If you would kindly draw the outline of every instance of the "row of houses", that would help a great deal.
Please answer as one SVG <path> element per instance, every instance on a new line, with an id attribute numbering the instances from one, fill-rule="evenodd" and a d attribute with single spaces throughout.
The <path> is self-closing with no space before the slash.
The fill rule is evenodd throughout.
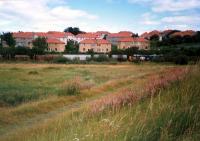
<path id="1" fill-rule="evenodd" d="M 157 36 L 161 42 L 166 37 L 182 36 L 180 37 L 187 36 L 193 36 L 197 33 L 195 31 L 189 30 L 184 31 L 170 30 L 161 31 L 153 30 L 155 31 L 147 32 L 143 33 L 140 37 L 135 37 L 135 34 L 129 31 L 121 31 L 117 33 L 110 33 L 106 31 L 101 31 L 84 33 L 76 35 L 76 36 L 71 33 L 67 32 L 50 31 L 48 32 L 14 32 L 13 35 L 16 41 L 16 47 L 20 46 L 32 48 L 33 46 L 32 41 L 38 37 L 44 37 L 47 39 L 48 47 L 48 51 L 63 52 L 65 49 L 65 45 L 67 45 L 68 41 L 71 40 L 75 41 L 79 43 L 79 52 L 81 53 L 85 53 L 89 51 L 90 50 L 92 50 L 97 53 L 107 53 L 111 51 L 112 44 L 113 45 L 117 46 L 118 49 L 126 49 L 132 47 L 137 47 L 137 48 L 146 50 L 150 48 L 150 44 L 149 40 L 153 37 Z"/>
<path id="2" fill-rule="evenodd" d="M 47 40 L 48 47 L 47 51 L 63 52 L 65 49 L 65 45 L 67 45 L 68 41 L 71 40 L 75 41 L 79 43 L 79 52 L 81 53 L 85 53 L 89 51 L 90 50 L 92 50 L 97 53 L 109 53 L 111 50 L 112 45 L 116 45 L 118 49 L 126 49 L 132 47 L 137 47 L 140 49 L 148 49 L 149 47 L 149 42 L 147 39 L 141 38 L 140 37 L 136 38 L 133 37 L 134 33 L 127 31 L 122 31 L 118 33 L 110 33 L 106 31 L 91 32 L 79 34 L 75 36 L 72 33 L 66 32 L 50 31 L 48 32 L 14 32 L 13 35 L 16 41 L 16 47 L 26 47 L 33 48 L 33 43 L 32 45 L 33 40 L 39 37 L 45 37 Z"/>
<path id="3" fill-rule="evenodd" d="M 182 37 L 187 36 L 193 37 L 192 36 L 196 35 L 197 32 L 192 30 L 181 31 L 175 30 L 166 30 L 162 31 L 154 30 L 150 32 L 146 32 L 144 33 L 139 37 L 144 38 L 150 40 L 151 38 L 156 36 L 157 37 L 158 37 L 161 42 L 163 39 L 169 37 L 167 38 L 172 37 L 178 36 Z"/>

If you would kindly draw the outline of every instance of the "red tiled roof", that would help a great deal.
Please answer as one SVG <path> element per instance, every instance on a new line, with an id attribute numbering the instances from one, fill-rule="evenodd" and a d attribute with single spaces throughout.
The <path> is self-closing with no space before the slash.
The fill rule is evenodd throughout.
<path id="1" fill-rule="evenodd" d="M 78 38 L 98 38 L 98 35 L 93 33 L 86 33 L 84 34 L 79 34 L 75 36 Z"/>
<path id="2" fill-rule="evenodd" d="M 120 31 L 119 34 L 122 34 L 132 36 L 133 34 L 133 32 L 129 31 Z"/>
<path id="3" fill-rule="evenodd" d="M 156 30 L 152 31 L 148 33 L 150 37 L 154 35 L 158 35 L 159 37 L 160 33 L 160 32 Z"/>
<path id="4" fill-rule="evenodd" d="M 193 36 L 197 33 L 196 32 L 191 30 L 186 30 L 188 31 L 176 32 L 171 35 L 172 36 L 183 36 L 181 37 L 186 36 Z"/>
<path id="5" fill-rule="evenodd" d="M 48 34 L 44 32 L 35 32 L 35 35 L 41 37 L 48 37 Z"/>
<path id="6" fill-rule="evenodd" d="M 167 30 L 165 30 L 161 33 L 164 34 L 169 34 L 174 30 L 169 29 Z"/>
<path id="7" fill-rule="evenodd" d="M 65 43 L 57 39 L 53 38 L 48 38 L 47 41 L 47 43 L 62 44 L 66 44 Z"/>
<path id="8" fill-rule="evenodd" d="M 75 36 L 73 34 L 69 32 L 65 32 L 65 35 L 68 36 Z"/>
<path id="9" fill-rule="evenodd" d="M 48 34 L 49 37 L 62 38 L 66 36 L 74 36 L 72 33 L 68 32 L 63 32 L 53 31 L 49 31 Z"/>
<path id="10" fill-rule="evenodd" d="M 14 38 L 33 38 L 34 34 L 33 32 L 14 32 L 13 35 Z"/>
<path id="11" fill-rule="evenodd" d="M 122 38 L 124 39 L 120 39 L 119 42 L 147 42 L 149 41 L 143 38 Z"/>
<path id="12" fill-rule="evenodd" d="M 148 36 L 148 33 L 146 32 L 142 34 L 141 33 L 140 37 L 145 38 Z"/>
<path id="13" fill-rule="evenodd" d="M 112 33 L 107 36 L 109 37 L 118 37 L 116 38 L 125 37 L 131 37 L 132 35 L 131 33 L 131 35 L 128 33 Z"/>
<path id="14" fill-rule="evenodd" d="M 100 34 L 107 34 L 107 35 L 111 33 L 107 31 L 98 31 L 95 33 Z"/>
<path id="15" fill-rule="evenodd" d="M 117 41 L 121 42 L 134 42 L 134 38 L 130 37 L 126 38 L 122 38 Z"/>
<path id="16" fill-rule="evenodd" d="M 150 32 L 149 33 L 147 32 L 143 33 L 140 37 L 145 38 L 149 38 L 153 36 L 153 35 L 157 35 L 160 36 L 161 32 L 156 30 Z"/>
<path id="17" fill-rule="evenodd" d="M 143 38 L 135 38 L 133 39 L 137 42 L 147 42 L 149 41 Z"/>
<path id="18" fill-rule="evenodd" d="M 110 42 L 104 39 L 86 39 L 80 42 L 82 44 L 112 44 Z"/>

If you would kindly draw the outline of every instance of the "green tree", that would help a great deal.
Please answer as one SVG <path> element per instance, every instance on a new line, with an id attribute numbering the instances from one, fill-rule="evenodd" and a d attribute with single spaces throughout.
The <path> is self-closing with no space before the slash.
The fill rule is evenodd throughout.
<path id="1" fill-rule="evenodd" d="M 47 43 L 46 38 L 42 37 L 39 37 L 34 40 L 33 41 L 33 48 L 38 48 L 44 50 L 46 50 L 48 48 L 48 44 Z"/>
<path id="2" fill-rule="evenodd" d="M 64 32 L 69 32 L 75 35 L 82 33 L 86 33 L 82 31 L 77 27 L 72 28 L 74 27 L 69 27 L 65 29 L 64 28 Z"/>
<path id="3" fill-rule="evenodd" d="M 15 47 L 16 42 L 12 34 L 13 33 L 8 32 L 7 33 L 3 33 L 1 36 L 1 41 L 5 41 L 8 46 L 11 47 Z"/>
<path id="4" fill-rule="evenodd" d="M 194 37 L 194 41 L 199 43 L 200 41 L 200 31 L 197 31 L 196 35 Z"/>
<path id="5" fill-rule="evenodd" d="M 29 53 L 30 58 L 34 59 L 33 58 L 36 60 L 36 56 L 39 55 L 45 54 L 45 50 L 48 48 L 48 44 L 47 43 L 46 38 L 42 37 L 40 37 L 36 38 L 33 42 L 33 48 L 29 51 L 28 55 Z"/>
<path id="6" fill-rule="evenodd" d="M 15 49 L 15 54 L 18 55 L 28 55 L 30 49 L 25 47 L 18 47 L 16 48 Z"/>
<path id="7" fill-rule="evenodd" d="M 65 52 L 68 53 L 73 54 L 77 54 L 79 50 L 79 47 L 78 42 L 77 42 L 73 40 L 69 40 L 67 43 L 67 45 L 65 47 Z"/>
<path id="8" fill-rule="evenodd" d="M 136 47 L 130 47 L 132 48 L 127 48 L 125 51 L 125 53 L 127 56 L 128 57 L 138 53 L 138 48 Z"/>

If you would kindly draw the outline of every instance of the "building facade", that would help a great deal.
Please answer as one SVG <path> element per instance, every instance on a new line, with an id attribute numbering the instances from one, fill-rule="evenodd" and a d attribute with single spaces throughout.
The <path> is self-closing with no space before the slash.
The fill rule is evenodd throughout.
<path id="1" fill-rule="evenodd" d="M 48 38 L 50 39 L 47 39 L 48 48 L 47 51 L 51 51 L 50 52 L 52 51 L 59 52 L 64 52 L 65 50 L 65 43 L 57 39 L 53 38 Z"/>
<path id="2" fill-rule="evenodd" d="M 34 33 L 32 32 L 16 32 L 12 34 L 14 35 L 13 36 L 16 42 L 16 47 L 20 47 L 18 46 L 22 47 L 26 47 L 31 48 L 33 47 L 32 41 L 34 40 Z"/>
<path id="3" fill-rule="evenodd" d="M 106 40 L 102 39 L 88 39 L 81 41 L 79 47 L 79 52 L 82 53 L 86 53 L 91 50 L 92 50 L 96 53 L 109 53 L 111 50 L 111 43 Z"/>
<path id="4" fill-rule="evenodd" d="M 118 45 L 119 40 L 126 38 L 129 38 L 133 36 L 134 34 L 131 32 L 126 31 L 122 31 L 118 33 L 114 33 L 108 34 L 107 38 L 106 36 L 106 40 L 107 40 L 113 45 Z"/>
<path id="5" fill-rule="evenodd" d="M 118 43 L 118 49 L 125 49 L 133 47 L 136 47 L 141 50 L 141 49 L 148 50 L 150 47 L 150 42 L 147 40 L 143 38 L 122 38 L 124 39 L 120 39 Z"/>

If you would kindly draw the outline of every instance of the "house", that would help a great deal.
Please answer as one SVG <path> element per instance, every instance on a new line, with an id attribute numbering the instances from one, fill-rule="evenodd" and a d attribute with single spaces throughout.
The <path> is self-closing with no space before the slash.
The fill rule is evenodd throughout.
<path id="1" fill-rule="evenodd" d="M 34 38 L 41 37 L 50 38 L 54 38 L 60 40 L 60 41 L 65 43 L 65 46 L 69 40 L 75 40 L 75 37 L 72 33 L 66 32 L 50 31 L 46 33 L 42 32 L 36 32 L 34 36 Z"/>
<path id="2" fill-rule="evenodd" d="M 48 47 L 47 51 L 63 52 L 64 52 L 65 48 L 65 43 L 57 39 L 53 38 L 48 38 L 47 41 Z"/>
<path id="3" fill-rule="evenodd" d="M 68 32 L 63 32 L 53 31 L 49 31 L 48 33 L 47 31 L 48 37 L 49 38 L 55 38 L 65 43 L 66 45 L 68 41 L 71 40 L 75 40 L 76 39 L 74 35 L 72 33 Z"/>
<path id="4" fill-rule="evenodd" d="M 176 32 L 170 35 L 170 37 L 181 36 L 179 37 L 190 36 L 191 37 L 195 35 L 197 33 L 195 31 L 191 30 L 185 30 L 187 31 L 182 31 Z"/>
<path id="5" fill-rule="evenodd" d="M 162 36 L 160 31 L 154 30 L 148 33 L 148 32 L 143 33 L 140 37 L 143 38 L 150 40 L 151 38 L 156 37 L 161 41 L 162 41 Z"/>
<path id="6" fill-rule="evenodd" d="M 88 51 L 92 50 L 96 53 L 109 53 L 111 50 L 111 43 L 109 41 L 102 39 L 86 39 L 82 41 L 81 40 L 79 47 L 79 52 L 84 53 L 88 52 Z"/>
<path id="7" fill-rule="evenodd" d="M 106 39 L 107 40 L 113 45 L 117 45 L 119 40 L 126 38 L 132 37 L 134 34 L 131 32 L 126 31 L 122 31 L 118 33 L 112 33 L 107 36 Z"/>
<path id="8" fill-rule="evenodd" d="M 134 38 L 130 37 L 128 38 L 124 38 L 119 40 L 118 43 L 118 49 L 125 49 L 133 47 L 137 47 L 138 49 L 142 49 L 146 50 L 149 49 L 150 45 L 150 42 L 147 40 L 143 38 Z"/>
<path id="9" fill-rule="evenodd" d="M 13 36 L 16 42 L 16 47 L 20 46 L 25 47 L 32 48 L 33 47 L 32 42 L 34 39 L 34 33 L 32 32 L 15 32 L 14 31 Z"/>
<path id="10" fill-rule="evenodd" d="M 79 43 L 84 40 L 89 39 L 93 39 L 91 40 L 96 39 L 101 39 L 99 35 L 94 33 L 83 33 L 76 35 L 76 41 Z"/>

